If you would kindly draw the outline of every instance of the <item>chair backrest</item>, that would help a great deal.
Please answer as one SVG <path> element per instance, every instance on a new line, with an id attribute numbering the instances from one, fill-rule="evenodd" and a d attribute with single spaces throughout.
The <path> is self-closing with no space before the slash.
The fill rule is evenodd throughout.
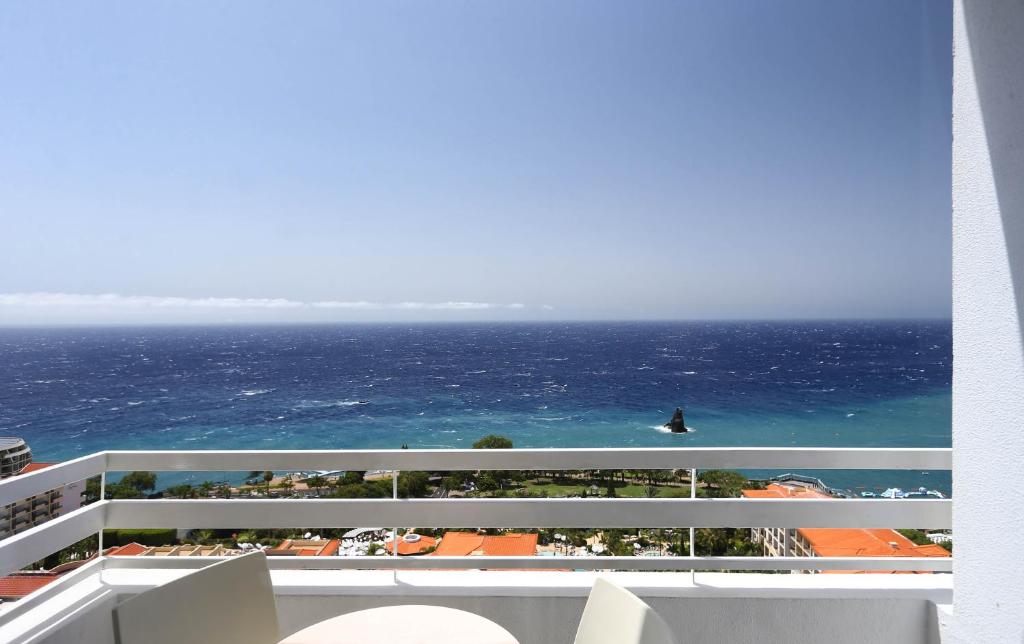
<path id="1" fill-rule="evenodd" d="M 249 644 L 276 644 L 279 640 L 276 606 L 265 553 L 259 552 L 232 558 L 209 566 L 135 596 L 119 604 L 114 610 L 114 630 L 117 644 L 196 644 L 238 642 Z"/>
<path id="2" fill-rule="evenodd" d="M 602 578 L 597 578 L 591 591 L 573 644 L 676 644 L 667 624 L 653 609 L 629 591 Z"/>

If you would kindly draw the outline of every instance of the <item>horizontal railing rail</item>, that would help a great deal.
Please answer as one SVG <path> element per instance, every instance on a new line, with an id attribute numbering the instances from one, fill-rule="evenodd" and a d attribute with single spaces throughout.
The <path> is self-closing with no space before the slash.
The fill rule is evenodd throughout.
<path id="1" fill-rule="evenodd" d="M 348 499 L 122 500 L 108 502 L 105 525 L 110 528 L 251 528 L 274 529 L 299 527 L 320 528 L 391 526 L 416 526 L 428 528 L 628 528 L 717 527 L 898 528 L 927 527 L 940 529 L 951 528 L 950 504 L 944 500 L 890 501 L 867 499 L 550 499 Z"/>
<path id="2" fill-rule="evenodd" d="M 5 478 L 0 483 L 0 507 L 15 503 L 19 503 L 29 498 L 49 491 L 62 486 L 78 482 L 101 474 L 107 470 L 107 453 L 99 452 L 29 473 Z"/>
<path id="3" fill-rule="evenodd" d="M 687 528 L 698 527 L 917 528 L 943 529 L 951 527 L 952 503 L 945 500 L 811 499 L 701 499 L 691 498 L 657 499 L 295 499 L 103 500 L 0 541 L 0 575 L 16 570 L 107 528 L 233 528 L 244 529 L 412 526 L 435 528 Z M 950 470 L 952 450 L 941 448 L 744 448 L 448 450 L 208 451 L 106 451 L 0 482 L 0 504 L 10 504 L 93 476 L 137 470 L 166 471 L 286 471 L 381 470 L 385 471 L 528 470 L 690 470 L 691 476 L 705 469 L 775 470 L 842 469 L 889 470 Z M 752 570 L 827 569 L 950 570 L 950 558 L 923 558 L 683 557 L 399 557 L 282 558 L 292 562 L 275 566 L 358 568 L 537 568 L 671 570 L 735 569 Z"/>
<path id="4" fill-rule="evenodd" d="M 166 471 L 232 471 L 269 470 L 281 471 L 338 470 L 419 470 L 442 471 L 471 470 L 574 470 L 607 469 L 656 470 L 685 469 L 764 469 L 947 470 L 952 468 L 951 450 L 942 448 L 762 448 L 732 447 L 728 448 L 595 448 L 591 449 L 427 450 L 229 451 L 105 451 L 107 472 L 139 470 Z"/>
<path id="5" fill-rule="evenodd" d="M 471 556 L 467 557 L 439 556 L 400 557 L 382 556 L 308 557 L 272 556 L 267 559 L 271 570 L 348 570 L 371 569 L 400 570 L 463 570 L 467 569 L 520 570 L 576 570 L 705 571 L 732 570 L 784 571 L 797 570 L 885 570 L 951 572 L 953 559 L 942 557 L 702 557 L 674 556 L 654 557 L 600 556 L 577 557 L 573 556 Z M 136 568 L 141 566 L 165 569 L 195 569 L 230 557 L 144 557 L 107 557 L 109 568 Z"/>

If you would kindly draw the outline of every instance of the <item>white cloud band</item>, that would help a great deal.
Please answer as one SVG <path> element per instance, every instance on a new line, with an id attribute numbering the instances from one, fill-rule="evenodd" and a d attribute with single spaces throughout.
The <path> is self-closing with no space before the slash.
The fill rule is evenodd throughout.
<path id="1" fill-rule="evenodd" d="M 129 296 L 111 293 L 103 294 L 83 294 L 37 292 L 33 293 L 0 293 L 0 307 L 29 307 L 141 309 L 307 309 L 362 310 L 437 310 L 464 311 L 504 309 L 525 309 L 525 305 L 520 303 L 502 304 L 462 301 L 434 302 L 405 302 L 395 303 L 360 301 L 318 301 L 308 302 L 277 298 L 197 298 L 146 296 Z"/>

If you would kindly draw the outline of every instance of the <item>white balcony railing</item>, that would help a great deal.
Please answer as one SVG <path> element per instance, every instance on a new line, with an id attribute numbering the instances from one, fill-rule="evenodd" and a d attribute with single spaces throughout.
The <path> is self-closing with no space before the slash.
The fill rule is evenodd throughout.
<path id="1" fill-rule="evenodd" d="M 241 529 L 412 526 L 436 528 L 674 528 L 703 527 L 916 528 L 945 529 L 951 527 L 952 503 L 947 500 L 819 499 L 667 499 L 398 499 L 292 499 L 102 500 L 0 542 L 0 574 L 14 571 L 107 528 L 234 528 Z M 0 483 L 0 505 L 12 503 L 57 487 L 109 472 L 148 471 L 206 471 L 415 470 L 438 471 L 473 470 L 691 470 L 692 475 L 703 469 L 783 470 L 818 469 L 951 470 L 951 449 L 774 448 L 637 449 L 406 450 L 284 451 L 112 451 L 97 453 Z M 272 557 L 273 568 L 448 569 L 547 568 L 649 570 L 774 570 L 809 569 L 807 557 L 711 557 L 689 556 L 653 557 L 377 557 Z M 951 558 L 907 557 L 813 558 L 813 570 L 952 570 Z M 160 558 L 158 566 L 192 566 L 174 558 Z"/>

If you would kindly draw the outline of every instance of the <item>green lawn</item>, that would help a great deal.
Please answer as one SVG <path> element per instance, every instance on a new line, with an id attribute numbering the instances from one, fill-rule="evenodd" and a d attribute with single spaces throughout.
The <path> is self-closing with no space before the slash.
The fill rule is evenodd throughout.
<path id="1" fill-rule="evenodd" d="M 575 495 L 580 496 L 585 489 L 590 496 L 589 485 L 581 481 L 574 481 L 563 484 L 550 482 L 546 480 L 542 482 L 531 480 L 523 484 L 531 492 L 544 492 L 550 497 L 566 496 Z M 617 497 L 627 497 L 640 498 L 645 497 L 645 486 L 632 483 L 624 485 L 620 482 L 616 482 L 615 489 Z M 688 497 L 690 493 L 689 487 L 669 486 L 658 486 L 658 498 L 681 498 Z M 606 484 L 594 482 L 600 491 L 599 496 L 606 496 Z"/>

